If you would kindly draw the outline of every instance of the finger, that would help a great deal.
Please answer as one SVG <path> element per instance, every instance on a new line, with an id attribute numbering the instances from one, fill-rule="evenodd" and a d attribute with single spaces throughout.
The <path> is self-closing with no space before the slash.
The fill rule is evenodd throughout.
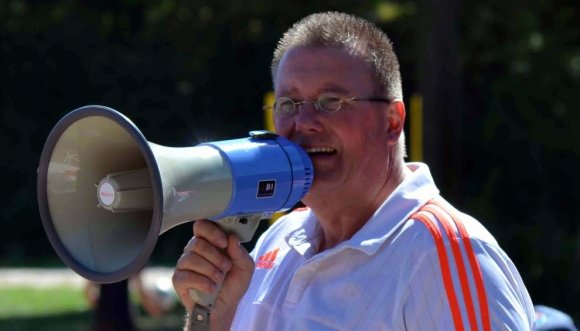
<path id="1" fill-rule="evenodd" d="M 189 292 L 190 289 L 194 289 L 202 292 L 211 293 L 218 287 L 208 278 L 202 275 L 190 271 L 176 270 L 173 275 L 172 280 L 174 288 L 183 305 L 187 308 L 188 311 L 193 308 L 194 302 Z"/>
<path id="2" fill-rule="evenodd" d="M 194 222 L 194 235 L 199 238 L 203 238 L 215 246 L 222 249 L 226 248 L 227 244 L 227 236 L 223 230 L 213 222 L 206 220 L 201 219 Z"/>
<path id="3" fill-rule="evenodd" d="M 173 275 L 172 280 L 175 288 L 188 294 L 189 289 L 200 290 L 204 292 L 211 293 L 217 288 L 217 285 L 209 278 L 203 275 L 187 270 L 177 270 Z"/>
<path id="4" fill-rule="evenodd" d="M 219 269 L 224 272 L 226 272 L 231 269 L 231 263 L 229 259 L 223 251 L 212 245 L 206 240 L 202 238 L 193 237 L 184 248 L 184 254 L 195 254 L 199 255 Z"/>
<path id="5" fill-rule="evenodd" d="M 196 254 L 186 253 L 179 258 L 176 268 L 179 270 L 187 271 L 199 274 L 206 277 L 210 279 L 217 284 L 221 284 L 225 277 L 225 272 L 218 268 L 212 263 L 201 256 Z"/>

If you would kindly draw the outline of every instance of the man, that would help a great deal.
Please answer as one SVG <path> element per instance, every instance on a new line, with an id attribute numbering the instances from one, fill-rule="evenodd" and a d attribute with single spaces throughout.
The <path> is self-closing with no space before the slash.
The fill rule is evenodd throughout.
<path id="1" fill-rule="evenodd" d="M 474 219 L 457 211 L 441 198 L 426 165 L 418 163 L 404 164 L 404 128 L 405 115 L 398 61 L 386 35 L 373 25 L 361 19 L 340 13 L 323 13 L 309 16 L 296 24 L 282 37 L 274 54 L 272 71 L 276 100 L 273 110 L 277 132 L 303 147 L 311 157 L 315 170 L 314 183 L 303 201 L 308 208 L 293 212 L 279 220 L 262 235 L 250 256 L 233 236 L 228 237 L 212 223 L 198 220 L 194 226 L 195 237 L 188 243 L 176 267 L 174 285 L 184 305 L 190 310 L 194 305 L 186 289 L 193 288 L 209 292 L 223 284 L 210 319 L 211 330 L 303 330 L 530 330 L 533 326 L 534 313 L 530 298 L 515 267 L 490 234 Z"/>

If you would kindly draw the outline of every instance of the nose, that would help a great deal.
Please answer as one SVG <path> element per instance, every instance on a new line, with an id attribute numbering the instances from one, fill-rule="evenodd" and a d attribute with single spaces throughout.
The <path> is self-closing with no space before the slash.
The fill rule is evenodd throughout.
<path id="1" fill-rule="evenodd" d="M 274 116 L 274 122 L 277 133 L 285 137 L 290 138 L 297 134 L 300 135 L 311 133 L 315 133 L 321 131 L 323 127 L 323 123 L 320 117 L 321 112 L 317 110 L 315 103 L 309 102 L 304 102 L 296 105 L 294 114 L 288 117 L 278 116 Z"/>
<path id="2" fill-rule="evenodd" d="M 297 108 L 293 117 L 294 122 L 295 130 L 303 133 L 312 132 L 317 132 L 322 130 L 323 124 L 320 117 L 322 113 L 316 108 L 317 104 L 314 102 L 306 102 L 296 106 Z"/>

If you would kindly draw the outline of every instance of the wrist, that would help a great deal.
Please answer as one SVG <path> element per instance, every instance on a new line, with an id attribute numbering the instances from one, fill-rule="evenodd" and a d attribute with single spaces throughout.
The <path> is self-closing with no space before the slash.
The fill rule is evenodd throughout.
<path id="1" fill-rule="evenodd" d="M 231 330 L 231 326 L 235 315 L 236 310 L 231 310 L 227 309 L 229 310 L 224 310 L 220 311 L 212 310 L 209 315 L 210 329 L 212 331 L 227 331 Z"/>

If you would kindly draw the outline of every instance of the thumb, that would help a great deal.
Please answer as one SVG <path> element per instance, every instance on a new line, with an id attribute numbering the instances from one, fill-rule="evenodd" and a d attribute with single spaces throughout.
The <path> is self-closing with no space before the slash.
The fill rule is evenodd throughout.
<path id="1" fill-rule="evenodd" d="M 254 261 L 243 246 L 240 243 L 239 239 L 234 235 L 229 235 L 226 251 L 231 263 L 231 267 L 228 272 L 218 298 L 222 301 L 222 307 L 236 307 L 248 288 L 254 271 Z"/>
<path id="2" fill-rule="evenodd" d="M 228 236 L 227 254 L 230 258 L 232 263 L 232 268 L 237 268 L 242 270 L 239 271 L 243 271 L 253 273 L 254 266 L 254 262 L 253 260 L 247 251 L 241 244 L 238 237 L 232 234 Z"/>

